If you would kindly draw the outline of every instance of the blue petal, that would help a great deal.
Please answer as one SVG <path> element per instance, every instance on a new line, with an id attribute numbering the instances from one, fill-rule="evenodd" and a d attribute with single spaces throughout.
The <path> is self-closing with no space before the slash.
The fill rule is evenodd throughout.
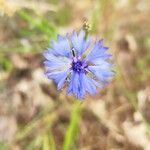
<path id="1" fill-rule="evenodd" d="M 98 58 L 99 59 L 95 59 L 91 61 L 91 62 L 97 66 L 98 66 L 102 69 L 107 69 L 105 68 L 110 69 L 114 66 L 113 65 L 102 59 Z"/>
<path id="2" fill-rule="evenodd" d="M 108 47 L 103 47 L 103 40 L 104 39 L 100 40 L 94 44 L 93 48 L 91 50 L 85 59 L 85 60 L 93 62 L 92 61 L 99 58 L 100 58 L 104 60 L 105 60 L 111 57 L 111 55 L 106 53 L 108 49 Z"/>
<path id="3" fill-rule="evenodd" d="M 69 42 L 67 38 L 68 37 L 63 37 L 59 35 L 57 35 L 57 41 L 51 41 L 51 46 L 53 47 L 49 49 L 54 55 L 58 55 L 63 56 L 70 57 L 70 51 L 71 53 L 70 46 Z"/>
<path id="4" fill-rule="evenodd" d="M 63 39 L 63 37 L 62 36 L 58 34 L 57 36 L 57 40 L 60 41 L 64 40 Z"/>
<path id="5" fill-rule="evenodd" d="M 78 99 L 82 99 L 84 97 L 85 93 L 85 87 L 83 81 L 83 77 L 84 77 L 82 73 L 80 74 L 79 74 L 75 72 L 73 72 L 72 77 L 71 75 L 70 81 L 67 92 L 69 95 L 69 93 L 73 93 Z"/>
<path id="6" fill-rule="evenodd" d="M 73 33 L 71 37 L 71 40 L 74 48 L 75 48 L 76 51 L 78 56 L 82 55 L 82 54 L 88 47 L 90 43 L 91 39 L 91 37 L 89 37 L 86 41 L 85 38 L 85 33 L 82 29 L 78 35 L 76 34 L 78 33 L 74 32 Z"/>
<path id="7" fill-rule="evenodd" d="M 96 94 L 96 86 L 100 87 L 101 89 L 102 87 L 99 83 L 92 79 L 88 77 L 84 74 L 83 81 L 84 85 L 86 90 L 89 94 L 94 95 Z"/>
<path id="8" fill-rule="evenodd" d="M 112 69 L 110 67 L 106 65 L 107 66 L 103 65 L 101 66 L 89 66 L 88 69 L 94 74 L 96 78 L 104 83 L 107 83 L 110 77 L 111 77 L 115 74 L 112 72 Z"/>
<path id="9" fill-rule="evenodd" d="M 43 53 L 43 55 L 47 61 L 52 62 L 61 63 L 59 64 L 64 63 L 62 61 L 58 59 L 59 58 L 54 55 L 46 51 Z"/>
<path id="10" fill-rule="evenodd" d="M 83 73 L 77 74 L 79 73 L 73 72 L 72 77 L 71 75 L 70 81 L 67 92 L 69 95 L 69 93 L 73 93 L 78 99 L 83 99 L 86 93 L 86 91 L 92 95 L 95 95 L 96 93 L 96 87 L 98 87 L 102 88 L 102 84 L 101 86 L 99 83 L 92 79 L 88 77 Z"/>
<path id="11" fill-rule="evenodd" d="M 47 72 L 46 74 L 48 78 L 49 79 L 54 81 L 57 85 L 57 89 L 60 90 L 63 86 L 66 79 L 70 72 L 69 68 L 68 70 L 64 71 L 52 72 Z"/>
<path id="12" fill-rule="evenodd" d="M 44 62 L 45 66 L 48 67 L 49 70 L 57 69 L 61 67 L 68 66 L 66 65 L 70 63 L 70 60 L 65 57 L 63 59 L 62 56 L 60 60 L 60 57 L 57 57 L 48 51 L 45 51 L 43 54 L 46 60 Z"/>

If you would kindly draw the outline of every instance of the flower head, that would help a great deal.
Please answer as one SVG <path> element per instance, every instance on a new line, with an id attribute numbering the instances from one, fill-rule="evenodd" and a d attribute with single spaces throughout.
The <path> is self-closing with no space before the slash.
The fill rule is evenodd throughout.
<path id="1" fill-rule="evenodd" d="M 57 89 L 59 90 L 63 88 L 66 83 L 67 87 L 67 94 L 71 94 L 70 93 L 74 94 L 77 98 L 81 99 L 85 97 L 86 92 L 87 92 L 92 95 L 96 94 L 96 87 L 98 87 L 102 88 L 109 80 L 113 75 L 112 66 L 113 65 L 108 62 L 108 60 L 111 56 L 111 55 L 107 53 L 108 49 L 107 47 L 103 46 L 103 40 L 96 41 L 93 45 L 90 51 L 89 52 L 89 48 L 91 41 L 91 37 L 85 38 L 85 33 L 82 29 L 79 33 L 75 32 L 73 32 L 71 36 L 65 35 L 67 36 L 63 37 L 59 35 L 57 37 L 57 41 L 51 41 L 51 48 L 48 48 L 44 53 L 45 60 L 44 63 L 47 69 L 46 74 L 47 78 L 54 81 L 57 85 Z M 87 53 L 86 57 L 84 54 L 87 52 Z"/>

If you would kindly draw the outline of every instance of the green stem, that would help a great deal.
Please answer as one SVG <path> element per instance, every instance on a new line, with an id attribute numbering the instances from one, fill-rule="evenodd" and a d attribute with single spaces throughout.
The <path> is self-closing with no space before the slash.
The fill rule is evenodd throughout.
<path id="1" fill-rule="evenodd" d="M 81 102 L 77 100 L 78 101 L 74 101 L 76 102 L 74 103 L 72 112 L 71 117 L 70 123 L 67 129 L 64 140 L 63 145 L 63 150 L 68 150 L 72 149 L 70 147 L 72 144 L 76 136 L 76 133 L 78 128 L 78 124 L 80 117 L 81 106 Z"/>

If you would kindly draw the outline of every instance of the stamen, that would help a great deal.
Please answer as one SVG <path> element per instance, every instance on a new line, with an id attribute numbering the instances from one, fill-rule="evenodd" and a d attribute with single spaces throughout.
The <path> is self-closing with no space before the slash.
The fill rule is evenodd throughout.
<path id="1" fill-rule="evenodd" d="M 73 57 L 75 57 L 75 53 L 74 49 L 72 49 L 72 53 Z"/>
<path id="2" fill-rule="evenodd" d="M 75 57 L 74 58 L 72 62 L 72 70 L 76 72 L 81 73 L 85 72 L 85 70 L 88 66 L 89 65 L 85 64 L 85 62 Z"/>

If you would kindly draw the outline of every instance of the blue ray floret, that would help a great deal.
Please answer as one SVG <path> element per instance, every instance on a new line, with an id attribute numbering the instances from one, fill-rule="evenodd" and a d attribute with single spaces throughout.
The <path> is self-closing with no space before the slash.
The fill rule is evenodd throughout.
<path id="1" fill-rule="evenodd" d="M 108 47 L 103 46 L 103 40 L 96 41 L 92 46 L 93 47 L 89 48 L 91 43 L 91 37 L 85 38 L 85 33 L 82 29 L 79 33 L 75 32 L 73 32 L 71 36 L 66 35 L 65 37 L 58 35 L 56 41 L 51 41 L 51 48 L 48 48 L 43 54 L 45 59 L 44 63 L 46 68 L 46 75 L 48 79 L 52 80 L 56 83 L 57 87 L 58 90 L 62 89 L 66 84 L 67 88 L 67 94 L 74 94 L 78 99 L 82 99 L 84 98 L 86 93 L 89 93 L 91 95 L 95 95 L 96 93 L 96 87 L 102 88 L 109 80 L 114 74 L 112 69 L 112 65 L 108 61 L 111 57 L 111 56 L 108 52 Z"/>

